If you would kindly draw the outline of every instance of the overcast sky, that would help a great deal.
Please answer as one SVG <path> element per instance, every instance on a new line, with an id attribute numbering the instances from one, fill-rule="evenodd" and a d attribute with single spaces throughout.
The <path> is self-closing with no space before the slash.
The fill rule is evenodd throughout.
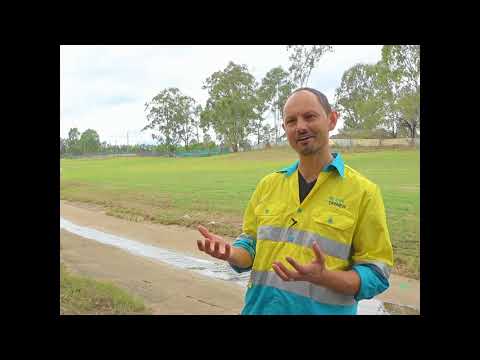
<path id="1" fill-rule="evenodd" d="M 81 133 L 89 128 L 96 130 L 100 137 L 100 141 L 115 144 L 126 143 L 128 131 L 129 143 L 152 143 L 150 132 L 139 132 L 147 123 L 143 105 L 166 87 L 177 87 L 184 94 L 192 97 L 203 106 L 208 98 L 207 90 L 202 90 L 203 82 L 214 72 L 225 69 L 229 61 L 246 65 L 258 82 L 274 67 L 281 66 L 287 70 L 289 66 L 288 53 L 285 46 L 270 45 L 234 46 L 219 45 L 215 46 L 118 46 L 80 46 L 62 45 L 60 49 L 60 136 L 66 139 L 70 128 L 77 127 Z M 333 104 L 335 90 L 340 84 L 344 71 L 358 63 L 375 63 L 380 60 L 382 45 L 334 45 L 334 52 L 325 54 L 309 77 L 308 86 L 316 88 L 325 93 L 329 101 Z M 341 118 L 333 135 L 344 125 Z"/>

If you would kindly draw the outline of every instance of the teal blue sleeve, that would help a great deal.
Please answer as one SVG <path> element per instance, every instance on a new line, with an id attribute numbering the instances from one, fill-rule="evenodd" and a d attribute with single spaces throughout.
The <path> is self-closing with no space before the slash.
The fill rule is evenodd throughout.
<path id="1" fill-rule="evenodd" d="M 365 264 L 353 265 L 353 270 L 356 271 L 360 278 L 360 288 L 359 292 L 355 296 L 355 300 L 358 301 L 365 299 L 370 299 L 379 294 L 383 292 L 389 287 L 389 283 L 387 279 L 378 271 L 376 269 L 375 265 Z"/>
<path id="2" fill-rule="evenodd" d="M 256 251 L 255 252 L 256 244 L 256 240 L 251 237 L 247 235 L 242 234 L 236 239 L 232 245 L 233 247 L 242 248 L 246 250 L 250 255 L 252 259 L 252 264 L 255 257 Z M 251 270 L 251 266 L 247 268 L 240 268 L 231 264 L 230 265 L 233 270 L 234 270 L 239 273 L 244 272 Z"/>

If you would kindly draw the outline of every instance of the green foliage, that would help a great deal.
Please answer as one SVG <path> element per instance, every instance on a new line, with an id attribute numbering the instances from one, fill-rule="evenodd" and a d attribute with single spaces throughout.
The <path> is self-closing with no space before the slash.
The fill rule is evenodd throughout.
<path id="1" fill-rule="evenodd" d="M 381 62 L 383 67 L 382 77 L 383 89 L 389 99 L 387 105 L 392 116 L 390 122 L 393 122 L 397 127 L 406 129 L 411 138 L 416 138 L 417 130 L 420 126 L 420 45 L 389 45 L 382 48 L 382 58 Z"/>
<path id="2" fill-rule="evenodd" d="M 288 70 L 292 75 L 293 82 L 299 87 L 307 86 L 309 77 L 313 69 L 324 54 L 328 52 L 333 52 L 333 49 L 331 45 L 313 45 L 309 46 L 301 45 L 287 45 L 287 51 L 293 50 L 289 58 L 291 65 Z"/>
<path id="3" fill-rule="evenodd" d="M 102 146 L 99 137 L 98 133 L 92 129 L 88 129 L 81 134 L 77 128 L 70 128 L 68 138 L 64 140 L 61 137 L 60 144 L 60 151 L 61 155 L 80 155 L 86 153 L 96 153 L 102 150 Z"/>
<path id="4" fill-rule="evenodd" d="M 65 139 L 64 139 L 60 137 L 60 155 L 64 155 L 66 152 L 66 144 Z"/>
<path id="5" fill-rule="evenodd" d="M 216 148 L 217 147 L 215 143 L 212 141 L 205 141 L 207 142 L 195 143 L 189 146 L 189 150 L 192 151 L 196 151 L 211 150 Z"/>
<path id="6" fill-rule="evenodd" d="M 142 130 L 152 129 L 158 132 L 151 135 L 160 144 L 165 144 L 168 151 L 173 152 L 178 144 L 182 141 L 187 147 L 190 139 L 194 136 L 194 132 L 197 122 L 195 115 L 198 109 L 193 98 L 183 95 L 178 88 L 169 88 L 162 91 L 149 102 L 145 104 L 145 110 L 147 113 L 147 119 L 148 123 Z"/>
<path id="7" fill-rule="evenodd" d="M 202 111 L 202 106 L 199 104 L 194 107 L 192 120 L 191 122 L 194 129 L 195 142 L 200 144 L 200 128 L 201 130 L 200 116 L 203 110 Z M 203 128 L 203 133 L 205 134 L 207 130 Z"/>
<path id="8" fill-rule="evenodd" d="M 390 73 L 391 78 L 394 82 L 395 88 L 398 92 L 409 93 L 414 93 L 419 92 L 420 88 L 420 45 L 387 45 L 382 48 L 382 61 L 387 67 Z"/>
<path id="9" fill-rule="evenodd" d="M 66 141 L 66 152 L 73 154 L 80 154 L 81 152 L 81 148 L 79 147 L 80 133 L 78 129 L 79 128 L 71 128 L 69 131 L 68 135 L 68 139 Z"/>
<path id="10" fill-rule="evenodd" d="M 252 131 L 252 122 L 259 117 L 254 108 L 258 106 L 258 102 L 256 95 L 257 84 L 253 76 L 249 73 L 246 65 L 240 65 L 230 62 L 226 68 L 222 71 L 218 71 L 207 78 L 202 88 L 208 90 L 209 98 L 207 101 L 205 109 L 201 112 L 200 120 L 202 127 L 207 128 L 212 127 L 216 134 L 218 140 L 232 147 L 234 152 L 238 151 L 239 144 L 245 140 Z"/>
<path id="11" fill-rule="evenodd" d="M 275 135 L 274 139 L 275 143 L 278 143 L 283 113 L 283 106 L 290 93 L 294 90 L 295 85 L 289 78 L 290 74 L 281 67 L 276 67 L 269 71 L 262 80 L 262 83 L 258 91 L 258 96 L 261 100 L 263 105 L 265 106 L 265 110 L 270 110 L 274 116 L 274 129 Z M 257 129 L 258 134 L 263 133 L 263 136 L 269 137 L 269 129 L 261 124 Z"/>
<path id="12" fill-rule="evenodd" d="M 262 127 L 261 132 L 260 142 L 267 144 L 267 146 L 273 143 L 278 139 L 277 135 L 278 133 L 276 129 L 271 127 L 268 123 Z"/>
<path id="13" fill-rule="evenodd" d="M 384 129 L 358 129 L 344 128 L 340 129 L 338 134 L 331 136 L 332 139 L 385 139 L 392 138 L 391 133 Z"/>
<path id="14" fill-rule="evenodd" d="M 336 107 L 344 119 L 344 125 L 346 129 L 373 129 L 385 118 L 385 112 L 383 106 L 383 101 L 378 83 L 378 69 L 376 65 L 371 65 L 357 64 L 345 72 L 342 77 L 341 85 L 336 91 L 335 97 Z"/>
<path id="15" fill-rule="evenodd" d="M 382 59 L 375 65 L 358 64 L 349 69 L 344 73 L 340 87 L 336 91 L 335 98 L 336 106 L 344 120 L 345 129 L 374 129 L 378 127 L 383 127 L 389 131 L 393 138 L 403 134 L 414 138 L 420 125 L 420 47 L 416 45 L 390 45 L 382 47 Z"/>
<path id="16" fill-rule="evenodd" d="M 95 153 L 99 151 L 101 147 L 99 136 L 97 132 L 92 129 L 88 129 L 84 132 L 83 132 L 81 136 L 79 141 L 79 145 L 82 151 L 82 153 Z"/>

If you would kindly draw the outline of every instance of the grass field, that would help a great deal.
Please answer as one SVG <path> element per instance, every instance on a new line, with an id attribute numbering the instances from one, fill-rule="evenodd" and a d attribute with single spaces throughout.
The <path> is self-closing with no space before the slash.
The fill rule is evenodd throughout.
<path id="1" fill-rule="evenodd" d="M 88 278 L 73 275 L 66 269 L 64 264 L 60 263 L 60 315 L 78 315 L 82 314 L 99 315 L 128 314 L 149 314 L 142 300 L 133 297 L 121 289 L 112 284 L 93 280 Z"/>
<path id="2" fill-rule="evenodd" d="M 94 203 L 106 207 L 111 215 L 138 221 L 144 221 L 191 226 L 201 223 L 220 234 L 234 236 L 240 232 L 244 208 L 258 181 L 264 176 L 289 164 L 298 158 L 288 146 L 264 150 L 202 158 L 122 158 L 61 160 L 61 199 Z M 419 278 L 419 250 L 420 242 L 419 219 L 420 165 L 419 150 L 389 150 L 341 154 L 346 163 L 379 185 L 383 194 L 396 261 L 395 272 L 415 278 Z"/>

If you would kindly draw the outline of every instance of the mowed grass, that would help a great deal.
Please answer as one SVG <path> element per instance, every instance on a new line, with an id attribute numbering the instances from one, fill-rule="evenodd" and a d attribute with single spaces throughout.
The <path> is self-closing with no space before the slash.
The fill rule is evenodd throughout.
<path id="1" fill-rule="evenodd" d="M 123 290 L 112 284 L 74 275 L 61 263 L 60 266 L 60 315 L 80 315 L 84 314 L 95 315 L 136 314 L 149 314 L 148 310 L 140 299 L 135 298 Z"/>
<path id="2" fill-rule="evenodd" d="M 288 146 L 266 150 L 199 158 L 126 158 L 61 160 L 61 199 L 93 203 L 106 207 L 109 214 L 136 221 L 144 221 L 191 226 L 201 223 L 220 234 L 234 236 L 241 230 L 243 211 L 258 182 L 263 176 L 288 165 L 297 159 L 297 155 Z M 374 151 L 341 153 L 346 163 L 379 185 L 383 194 L 389 228 L 396 260 L 395 272 L 404 275 L 419 278 L 419 246 L 420 242 L 419 219 L 419 175 L 420 169 L 419 150 L 403 150 Z"/>

